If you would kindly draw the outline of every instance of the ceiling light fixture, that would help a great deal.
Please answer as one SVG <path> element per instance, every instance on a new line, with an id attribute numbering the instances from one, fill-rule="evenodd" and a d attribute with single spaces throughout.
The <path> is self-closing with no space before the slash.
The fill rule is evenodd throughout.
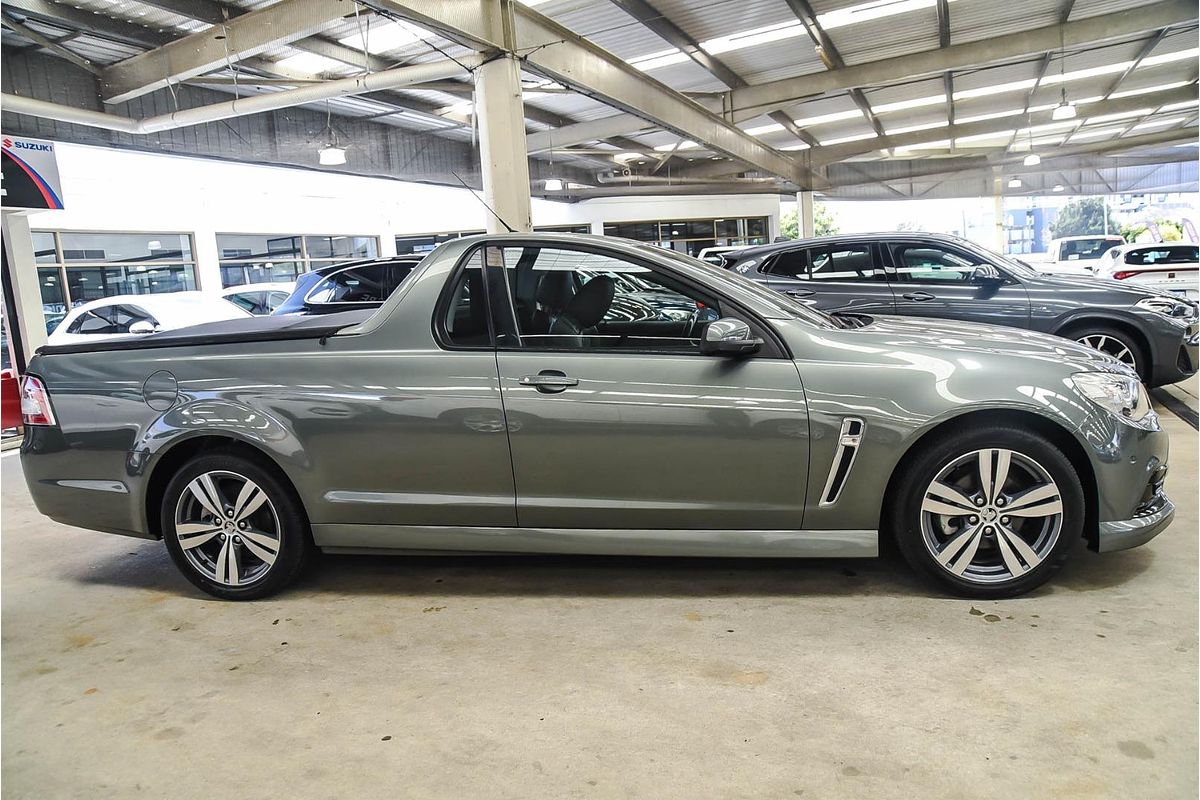
<path id="1" fill-rule="evenodd" d="M 1060 24 L 1060 81 L 1063 85 L 1061 87 L 1061 103 L 1054 108 L 1051 119 L 1058 121 L 1074 119 L 1077 113 L 1074 105 L 1068 102 L 1065 85 L 1065 35 L 1064 28 Z"/>
<path id="2" fill-rule="evenodd" d="M 1063 192 L 1064 190 L 1064 186 L 1060 184 L 1058 184 L 1053 187 L 1053 192 Z"/>
<path id="3" fill-rule="evenodd" d="M 330 144 L 323 147 L 319 150 L 319 164 L 323 166 L 332 166 L 343 165 L 347 163 L 346 152 L 345 148 Z"/>
<path id="4" fill-rule="evenodd" d="M 1014 177 L 1008 181 L 1007 187 L 1009 188 L 1015 189 L 1020 188 L 1024 185 L 1023 184 L 1020 178 Z"/>
<path id="5" fill-rule="evenodd" d="M 325 144 L 318 150 L 318 163 L 322 166 L 335 166 L 347 164 L 346 149 L 340 142 L 339 138 L 331 123 L 331 107 L 327 102 L 327 124 L 325 132 Z"/>
<path id="6" fill-rule="evenodd" d="M 548 191 L 561 191 L 563 188 L 563 182 L 559 179 L 547 179 L 545 182 L 545 189 Z"/>
<path id="7" fill-rule="evenodd" d="M 1040 165 L 1041 161 L 1040 155 L 1033 151 L 1033 137 L 1032 124 L 1028 131 L 1029 151 L 1030 151 L 1023 160 L 1024 166 L 1031 167 Z"/>

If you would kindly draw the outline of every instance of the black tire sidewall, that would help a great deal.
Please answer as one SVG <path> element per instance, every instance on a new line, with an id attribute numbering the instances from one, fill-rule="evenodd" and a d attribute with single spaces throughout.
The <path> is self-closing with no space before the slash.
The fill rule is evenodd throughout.
<path id="1" fill-rule="evenodd" d="M 894 525 L 897 546 L 910 565 L 921 575 L 954 594 L 983 599 L 1011 597 L 1030 591 L 1053 577 L 1082 542 L 1086 508 L 1085 495 L 1077 472 L 1065 454 L 1051 442 L 1038 434 L 1022 429 L 996 426 L 961 432 L 930 444 L 906 466 L 907 473 L 890 511 L 895 514 Z M 925 490 L 943 467 L 964 454 L 986 448 L 1002 448 L 1012 450 L 1033 459 L 1046 469 L 1059 487 L 1064 509 L 1062 527 L 1056 544 L 1039 565 L 1017 579 L 997 584 L 978 584 L 952 574 L 939 565 L 924 543 L 920 525 L 921 507 Z"/>
<path id="2" fill-rule="evenodd" d="M 167 549 L 176 566 L 191 583 L 208 594 L 226 600 L 249 600 L 264 597 L 277 592 L 293 580 L 305 564 L 312 550 L 310 528 L 302 506 L 292 487 L 273 470 L 252 459 L 233 453 L 216 452 L 197 457 L 183 466 L 170 481 L 164 493 L 160 516 L 161 529 Z M 202 473 L 224 471 L 236 473 L 253 481 L 266 493 L 275 510 L 280 526 L 280 550 L 275 562 L 261 579 L 245 586 L 231 587 L 212 580 L 200 572 L 189 562 L 180 545 L 175 530 L 175 510 L 180 497 L 189 483 Z"/>

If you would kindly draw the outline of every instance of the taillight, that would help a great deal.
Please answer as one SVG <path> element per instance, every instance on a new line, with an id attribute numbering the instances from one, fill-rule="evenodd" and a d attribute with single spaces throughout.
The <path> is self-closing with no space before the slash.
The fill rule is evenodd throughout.
<path id="1" fill-rule="evenodd" d="M 21 408 L 23 424 L 27 426 L 54 426 L 56 422 L 50 403 L 48 393 L 41 379 L 31 375 L 26 375 L 23 379 L 21 389 Z"/>
<path id="2" fill-rule="evenodd" d="M 1113 275 L 1114 279 L 1119 280 L 1124 280 L 1134 276 L 1139 273 L 1136 271 L 1116 271 Z"/>

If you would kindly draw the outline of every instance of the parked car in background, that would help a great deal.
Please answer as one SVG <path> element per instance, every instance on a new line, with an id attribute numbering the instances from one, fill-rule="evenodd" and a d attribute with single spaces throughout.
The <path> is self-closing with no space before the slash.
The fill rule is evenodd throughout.
<path id="1" fill-rule="evenodd" d="M 252 315 L 217 295 L 197 291 L 157 294 L 112 296 L 84 303 L 72 309 L 62 320 L 48 338 L 48 343 L 55 346 L 86 343 L 127 334 L 145 334 L 187 327 L 203 323 L 246 318 Z"/>
<path id="2" fill-rule="evenodd" d="M 1195 303 L 1138 284 L 1093 279 L 1090 275 L 1074 277 L 1050 276 L 960 238 L 936 234 L 898 232 L 817 238 L 750 248 L 724 256 L 728 268 L 822 310 L 927 317 L 997 324 L 1060 335 L 1102 350 L 1135 369 L 1149 387 L 1172 383 L 1194 374 L 1200 364 L 1200 324 Z"/>
<path id="3" fill-rule="evenodd" d="M 1195 301 L 1200 300 L 1200 245 L 1185 243 L 1147 243 L 1125 245 L 1111 249 L 1100 260 L 1094 274 L 1098 277 L 1127 281 L 1131 284 L 1156 289 Z"/>
<path id="4" fill-rule="evenodd" d="M 886 317 L 849 319 L 827 316 L 729 272 L 676 252 L 611 237 L 523 233 L 456 238 L 435 250 L 378 310 L 233 322 L 96 344 L 43 348 L 23 384 L 23 470 L 39 511 L 69 525 L 162 540 L 181 572 L 200 589 L 227 600 L 262 597 L 292 582 L 313 549 L 766 557 L 870 557 L 891 536 L 914 568 L 946 590 L 975 597 L 1005 597 L 1028 591 L 1052 577 L 1083 541 L 1100 552 L 1142 545 L 1170 524 L 1175 508 L 1162 490 L 1169 444 L 1143 387 L 1131 368 L 1069 340 L 994 326 Z"/>
<path id="5" fill-rule="evenodd" d="M 1124 239 L 1118 235 L 1082 235 L 1055 239 L 1050 242 L 1046 257 L 1040 260 L 1036 267 L 1040 271 L 1050 273 L 1075 274 L 1093 271 L 1103 255 L 1113 248 L 1124 244 Z"/>
<path id="6" fill-rule="evenodd" d="M 298 277 L 290 296 L 273 310 L 272 314 L 325 314 L 360 308 L 377 308 L 385 301 L 425 256 L 414 255 L 345 262 L 313 270 Z"/>
<path id="7" fill-rule="evenodd" d="M 256 316 L 269 315 L 290 296 L 295 287 L 295 282 L 281 282 L 277 283 L 265 283 L 247 284 L 228 287 L 221 292 L 221 296 L 238 307 Z"/>
<path id="8" fill-rule="evenodd" d="M 743 248 L 743 246 L 715 246 L 702 249 L 697 256 L 701 260 L 720 266 L 723 262 L 722 258 L 724 254 L 735 252 Z"/>

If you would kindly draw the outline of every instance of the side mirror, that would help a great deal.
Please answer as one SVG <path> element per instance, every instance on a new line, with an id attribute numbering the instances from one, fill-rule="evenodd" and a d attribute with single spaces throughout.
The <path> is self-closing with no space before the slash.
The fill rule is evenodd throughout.
<path id="1" fill-rule="evenodd" d="M 154 333 L 158 327 L 148 320 L 138 320 L 130 325 L 128 329 L 128 333 L 133 334 L 147 334 Z"/>
<path id="2" fill-rule="evenodd" d="M 734 318 L 722 318 L 708 324 L 699 343 L 700 353 L 704 355 L 741 356 L 752 354 L 758 351 L 763 345 L 762 339 L 752 337 L 749 324 Z"/>
<path id="3" fill-rule="evenodd" d="M 983 264 L 976 267 L 972 274 L 972 281 L 977 283 L 992 284 L 1003 282 L 1004 277 L 996 267 L 989 264 Z"/>

